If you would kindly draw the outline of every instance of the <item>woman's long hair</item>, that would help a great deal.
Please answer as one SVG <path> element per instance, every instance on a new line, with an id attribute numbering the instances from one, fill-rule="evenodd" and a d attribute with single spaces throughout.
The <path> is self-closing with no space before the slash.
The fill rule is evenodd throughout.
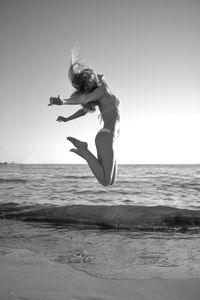
<path id="1" fill-rule="evenodd" d="M 72 93 L 71 97 L 78 95 L 91 93 L 94 90 L 100 86 L 100 84 L 97 76 L 93 70 L 77 60 L 73 61 L 72 56 L 70 62 L 70 67 L 68 73 L 68 75 L 72 85 L 75 89 L 76 90 Z M 97 101 L 93 101 L 86 104 L 82 106 L 91 112 L 95 111 L 95 108 L 97 104 Z"/>

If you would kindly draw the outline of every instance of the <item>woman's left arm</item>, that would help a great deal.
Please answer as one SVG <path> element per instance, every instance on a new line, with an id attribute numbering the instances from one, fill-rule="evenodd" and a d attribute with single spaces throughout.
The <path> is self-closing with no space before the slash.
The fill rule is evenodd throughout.
<path id="1" fill-rule="evenodd" d="M 79 110 L 70 116 L 66 118 L 61 116 L 58 117 L 56 121 L 61 122 L 66 122 L 70 121 L 74 119 L 76 119 L 83 116 L 87 114 L 87 110 L 83 108 Z"/>

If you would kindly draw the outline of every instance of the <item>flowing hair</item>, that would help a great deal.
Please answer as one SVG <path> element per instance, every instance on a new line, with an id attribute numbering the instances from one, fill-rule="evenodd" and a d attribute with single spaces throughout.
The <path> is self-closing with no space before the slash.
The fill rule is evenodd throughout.
<path id="1" fill-rule="evenodd" d="M 94 71 L 83 63 L 80 60 L 77 56 L 77 50 L 75 47 L 72 51 L 71 55 L 69 71 L 68 72 L 68 76 L 71 83 L 75 90 L 70 97 L 78 96 L 78 95 L 91 93 L 93 91 L 100 86 L 99 80 L 98 79 Z M 82 105 L 87 111 L 92 112 L 96 110 L 95 106 L 96 107 L 98 102 L 97 101 L 93 101 L 88 103 L 84 105 Z"/>

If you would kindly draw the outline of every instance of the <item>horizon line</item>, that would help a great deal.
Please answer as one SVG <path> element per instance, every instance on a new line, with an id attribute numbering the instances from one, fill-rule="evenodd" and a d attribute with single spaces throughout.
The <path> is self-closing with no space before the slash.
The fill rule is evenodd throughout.
<path id="1" fill-rule="evenodd" d="M 87 167 L 87 163 L 29 163 L 11 162 L 0 162 L 0 165 L 86 165 Z M 191 165 L 197 166 L 195 165 L 200 165 L 200 163 L 118 163 L 118 165 L 186 165 L 193 166 Z"/>

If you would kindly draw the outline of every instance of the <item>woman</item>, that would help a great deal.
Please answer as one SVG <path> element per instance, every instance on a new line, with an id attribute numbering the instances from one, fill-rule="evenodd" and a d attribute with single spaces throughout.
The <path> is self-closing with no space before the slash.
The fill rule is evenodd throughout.
<path id="1" fill-rule="evenodd" d="M 68 118 L 60 116 L 56 120 L 60 122 L 66 122 L 85 115 L 89 112 L 95 111 L 96 106 L 99 107 L 101 120 L 103 120 L 104 126 L 97 134 L 95 140 L 97 151 L 97 158 L 89 151 L 87 143 L 71 137 L 66 138 L 76 147 L 70 150 L 85 159 L 94 175 L 101 184 L 105 186 L 111 185 L 115 182 L 117 170 L 115 154 L 114 153 L 114 142 L 117 132 L 117 127 L 120 119 L 119 110 L 120 101 L 111 93 L 102 75 L 96 74 L 93 70 L 78 62 L 73 62 L 69 69 L 69 78 L 73 86 L 76 90 L 69 99 L 61 99 L 59 96 L 50 98 L 50 105 L 82 105 L 82 108 Z"/>

